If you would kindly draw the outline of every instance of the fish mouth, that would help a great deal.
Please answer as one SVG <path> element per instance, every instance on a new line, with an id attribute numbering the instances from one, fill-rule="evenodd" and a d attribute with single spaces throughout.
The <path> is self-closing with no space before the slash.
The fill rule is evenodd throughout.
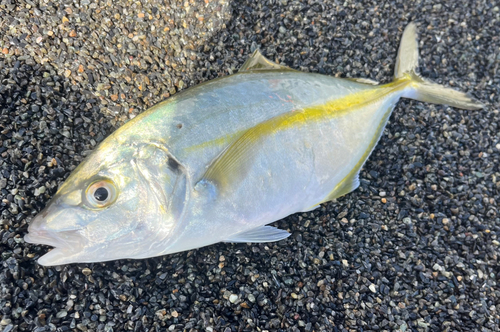
<path id="1" fill-rule="evenodd" d="M 47 266 L 64 264 L 69 258 L 81 252 L 85 245 L 86 241 L 84 237 L 80 234 L 80 230 L 53 230 L 47 226 L 46 213 L 41 213 L 33 219 L 28 229 L 28 233 L 24 237 L 24 241 L 28 243 L 51 246 L 53 249 L 43 256 L 39 258 L 38 263 Z"/>
<path id="2" fill-rule="evenodd" d="M 82 239 L 81 235 L 76 232 L 78 231 L 69 231 L 52 233 L 47 231 L 31 231 L 28 229 L 29 233 L 24 236 L 25 242 L 33 244 L 37 244 L 46 245 L 54 247 L 69 247 L 82 246 Z"/>

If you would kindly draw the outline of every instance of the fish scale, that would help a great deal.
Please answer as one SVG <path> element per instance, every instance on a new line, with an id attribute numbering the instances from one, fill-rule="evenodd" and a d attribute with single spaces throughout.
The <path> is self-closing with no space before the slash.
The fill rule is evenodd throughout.
<path id="1" fill-rule="evenodd" d="M 364 79 L 344 79 L 296 71 L 268 60 L 257 51 L 250 57 L 237 74 L 210 81 L 182 92 L 144 112 L 114 132 L 72 173 L 42 212 L 31 221 L 25 241 L 56 247 L 37 261 L 43 265 L 105 261 L 124 258 L 144 258 L 168 254 L 221 242 L 268 242 L 282 240 L 290 235 L 287 231 L 266 225 L 296 212 L 309 211 L 320 204 L 349 193 L 359 187 L 359 172 L 376 145 L 398 100 L 403 97 L 466 109 L 479 109 L 483 105 L 464 94 L 425 80 L 417 74 L 418 54 L 415 24 L 409 24 L 403 35 L 398 53 L 394 81 L 384 85 Z"/>

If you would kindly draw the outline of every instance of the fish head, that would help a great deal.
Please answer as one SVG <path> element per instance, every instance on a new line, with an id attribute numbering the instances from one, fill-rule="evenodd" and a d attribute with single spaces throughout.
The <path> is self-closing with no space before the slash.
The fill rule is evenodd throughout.
<path id="1" fill-rule="evenodd" d="M 161 254 L 175 239 L 172 235 L 181 224 L 183 214 L 189 193 L 188 181 L 184 167 L 159 144 L 125 144 L 103 144 L 110 148 L 99 148 L 80 164 L 59 189 L 47 206 L 31 222 L 25 238 L 26 242 L 53 246 L 54 248 L 38 260 L 39 264 L 48 266 L 79 262 L 99 262 L 125 258 L 139 258 L 150 257 Z"/>

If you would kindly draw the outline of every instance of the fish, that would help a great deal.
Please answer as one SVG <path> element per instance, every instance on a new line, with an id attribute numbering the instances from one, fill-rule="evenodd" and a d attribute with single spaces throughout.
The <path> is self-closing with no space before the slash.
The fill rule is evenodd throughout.
<path id="1" fill-rule="evenodd" d="M 142 113 L 119 128 L 109 136 L 72 172 L 47 205 L 30 223 L 24 240 L 29 243 L 55 247 L 37 260 L 43 266 L 125 259 L 142 259 L 190 250 L 221 242 L 244 243 L 264 243 L 286 239 L 291 233 L 268 225 L 294 213 L 310 211 L 325 203 L 354 191 L 360 184 L 359 173 L 381 136 L 391 114 L 400 98 L 406 98 L 470 110 L 482 109 L 485 105 L 466 94 L 424 79 L 418 73 L 418 46 L 416 24 L 410 23 L 403 32 L 396 60 L 393 82 L 384 84 L 364 79 L 345 79 L 295 70 L 267 59 L 259 51 L 255 51 L 236 74 L 212 80 L 182 91 Z"/>

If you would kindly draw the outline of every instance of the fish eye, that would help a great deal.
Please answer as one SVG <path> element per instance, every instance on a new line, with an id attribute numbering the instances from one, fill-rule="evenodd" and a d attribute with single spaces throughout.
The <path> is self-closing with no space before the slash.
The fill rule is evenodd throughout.
<path id="1" fill-rule="evenodd" d="M 94 197 L 97 201 L 102 202 L 106 201 L 106 200 L 108 197 L 109 193 L 107 188 L 103 187 L 98 187 L 94 192 Z"/>
<path id="2" fill-rule="evenodd" d="M 117 194 L 115 186 L 112 181 L 108 180 L 99 180 L 94 182 L 89 185 L 86 191 L 86 200 L 91 208 L 103 208 L 108 206 L 112 204 L 116 199 Z"/>

